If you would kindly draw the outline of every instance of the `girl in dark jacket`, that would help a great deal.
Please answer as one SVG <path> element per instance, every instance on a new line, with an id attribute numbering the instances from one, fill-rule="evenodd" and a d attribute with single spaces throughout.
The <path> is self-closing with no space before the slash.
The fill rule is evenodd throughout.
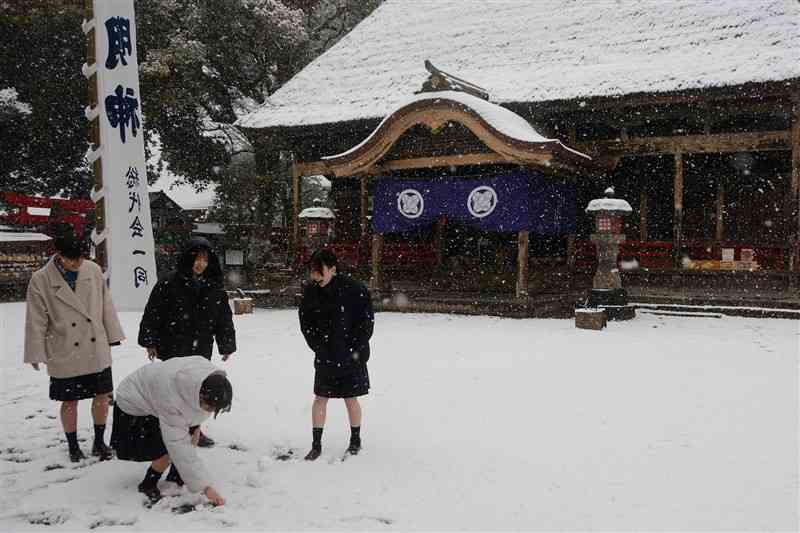
<path id="1" fill-rule="evenodd" d="M 355 455 L 360 451 L 361 410 L 358 397 L 367 394 L 369 390 L 369 378 L 367 365 L 370 355 L 369 341 L 373 332 L 374 318 L 369 290 L 363 284 L 347 276 L 337 274 L 337 258 L 330 250 L 321 250 L 314 253 L 310 259 L 311 283 L 305 288 L 299 311 L 301 330 L 315 356 L 314 363 L 315 370 L 314 391 L 315 397 L 312 408 L 313 441 L 311 451 L 306 455 L 305 460 L 315 460 L 321 455 L 321 441 L 326 415 L 328 398 L 344 398 L 351 427 L 351 435 L 348 453 Z"/>
<path id="2" fill-rule="evenodd" d="M 180 256 L 176 270 L 158 282 L 152 290 L 140 324 L 138 343 L 147 349 L 148 356 L 151 360 L 156 359 L 167 360 L 173 357 L 199 355 L 211 360 L 214 339 L 224 362 L 237 350 L 232 314 L 223 285 L 223 276 L 220 263 L 208 240 L 198 236 L 189 242 Z M 214 441 L 201 434 L 200 446 L 213 446 Z"/>

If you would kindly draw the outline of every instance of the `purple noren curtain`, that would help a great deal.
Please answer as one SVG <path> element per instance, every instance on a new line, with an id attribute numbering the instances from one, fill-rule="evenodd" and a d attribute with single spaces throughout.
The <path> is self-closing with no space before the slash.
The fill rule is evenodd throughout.
<path id="1" fill-rule="evenodd" d="M 576 192 L 574 184 L 545 177 L 538 172 L 518 171 L 477 178 L 471 177 L 447 177 L 428 180 L 404 180 L 384 179 L 376 184 L 373 199 L 373 230 L 378 233 L 401 233 L 432 224 L 442 214 L 450 220 L 491 232 L 514 232 L 528 230 L 536 234 L 556 236 L 575 232 Z"/>

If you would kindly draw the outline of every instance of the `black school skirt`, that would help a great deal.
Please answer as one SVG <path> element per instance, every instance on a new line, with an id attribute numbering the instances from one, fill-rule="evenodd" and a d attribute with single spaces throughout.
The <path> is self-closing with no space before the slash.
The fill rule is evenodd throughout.
<path id="1" fill-rule="evenodd" d="M 117 459 L 140 462 L 152 461 L 168 454 L 164 443 L 158 418 L 150 415 L 144 416 L 135 416 L 127 414 L 115 404 L 113 414 L 113 424 L 111 440 L 111 447 L 115 450 Z"/>
<path id="2" fill-rule="evenodd" d="M 354 369 L 354 372 L 343 375 L 336 375 L 319 369 L 315 371 L 314 388 L 314 395 L 327 398 L 349 398 L 362 396 L 368 394 L 370 386 L 369 376 L 366 364 Z"/>
<path id="3" fill-rule="evenodd" d="M 61 401 L 73 401 L 92 398 L 100 394 L 105 394 L 113 392 L 113 380 L 111 368 L 110 366 L 100 372 L 67 378 L 50 378 L 50 384 L 49 395 L 52 400 Z"/>

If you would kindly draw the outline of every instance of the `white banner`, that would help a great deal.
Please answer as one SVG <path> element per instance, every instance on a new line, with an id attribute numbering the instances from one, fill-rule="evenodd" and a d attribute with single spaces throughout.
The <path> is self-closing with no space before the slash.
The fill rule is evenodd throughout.
<path id="1" fill-rule="evenodd" d="M 98 103 L 97 108 L 87 110 L 87 118 L 99 117 L 100 148 L 89 156 L 93 160 L 100 156 L 102 169 L 103 190 L 93 192 L 93 200 L 105 199 L 105 230 L 92 236 L 96 245 L 105 240 L 106 246 L 110 286 L 117 308 L 123 310 L 144 310 L 150 291 L 157 280 L 154 253 L 154 245 L 146 175 L 141 98 L 139 85 L 134 0 L 94 0 L 94 19 L 84 23 L 84 31 L 88 32 L 94 25 L 96 64 L 84 66 L 84 72 L 88 77 L 96 68 Z"/>

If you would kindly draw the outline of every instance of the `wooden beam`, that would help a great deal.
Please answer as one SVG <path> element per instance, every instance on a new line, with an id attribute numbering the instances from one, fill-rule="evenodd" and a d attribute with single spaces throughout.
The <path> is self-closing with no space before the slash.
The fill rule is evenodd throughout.
<path id="1" fill-rule="evenodd" d="M 716 228 L 715 237 L 717 241 L 722 241 L 724 238 L 724 214 L 726 198 L 725 184 L 722 178 L 718 178 L 716 206 Z"/>
<path id="2" fill-rule="evenodd" d="M 504 164 L 526 164 L 521 162 L 514 160 L 506 156 L 495 153 L 480 153 L 476 154 L 468 154 L 419 158 L 390 161 L 374 166 L 369 173 L 375 175 L 391 173 L 392 171 L 425 168 L 447 167 L 454 166 Z M 552 158 L 552 154 L 545 157 L 541 157 L 540 161 L 543 165 Z"/>
<path id="3" fill-rule="evenodd" d="M 437 266 L 442 266 L 443 262 L 443 250 L 446 226 L 446 220 L 445 216 L 439 216 L 437 219 L 434 232 L 434 247 L 436 255 Z"/>
<path id="4" fill-rule="evenodd" d="M 529 231 L 519 231 L 518 236 L 517 280 L 516 287 L 516 298 L 524 298 L 528 296 L 529 264 Z"/>
<path id="5" fill-rule="evenodd" d="M 645 243 L 648 239 L 648 224 L 649 204 L 649 200 L 647 191 L 640 191 L 640 240 Z"/>
<path id="6" fill-rule="evenodd" d="M 674 204 L 673 226 L 674 244 L 674 264 L 676 268 L 681 268 L 682 225 L 683 209 L 684 164 L 682 152 L 674 154 L 675 167 L 674 180 L 674 194 L 673 198 Z"/>
<path id="7" fill-rule="evenodd" d="M 367 234 L 368 222 L 369 194 L 368 190 L 369 184 L 369 176 L 363 174 L 360 179 L 360 237 L 363 243 Z"/>
<path id="8" fill-rule="evenodd" d="M 793 106 L 791 132 L 791 155 L 792 169 L 789 201 L 791 206 L 790 213 L 790 228 L 789 233 L 795 235 L 790 241 L 793 246 L 793 250 L 790 256 L 789 267 L 791 271 L 800 272 L 800 95 L 796 95 L 793 101 Z"/>
<path id="9" fill-rule="evenodd" d="M 576 234 L 568 234 L 566 238 L 567 250 L 567 265 L 571 274 L 574 271 L 576 259 L 576 247 L 575 243 L 576 239 Z"/>
<path id="10" fill-rule="evenodd" d="M 302 176 L 309 176 L 330 174 L 330 170 L 324 160 L 314 162 L 297 162 L 293 164 L 297 172 Z"/>
<path id="11" fill-rule="evenodd" d="M 727 153 L 753 151 L 786 151 L 790 149 L 790 131 L 771 131 L 769 132 L 758 132 L 726 134 L 677 136 L 663 137 L 634 137 L 626 141 L 618 140 L 601 141 L 578 143 L 577 149 L 588 154 L 595 154 L 608 156 L 612 154 L 627 155 L 650 155 L 672 153 Z"/>
<path id="12" fill-rule="evenodd" d="M 372 267 L 372 278 L 370 284 L 372 291 L 380 291 L 382 287 L 382 275 L 380 266 L 382 253 L 383 241 L 383 234 L 375 233 L 372 239 L 371 259 Z"/>
<path id="13" fill-rule="evenodd" d="M 292 233 L 292 247 L 294 253 L 297 253 L 299 246 L 299 237 L 300 233 L 299 222 L 301 187 L 300 181 L 302 174 L 299 165 L 296 163 L 292 165 L 292 190 L 293 210 Z"/>

